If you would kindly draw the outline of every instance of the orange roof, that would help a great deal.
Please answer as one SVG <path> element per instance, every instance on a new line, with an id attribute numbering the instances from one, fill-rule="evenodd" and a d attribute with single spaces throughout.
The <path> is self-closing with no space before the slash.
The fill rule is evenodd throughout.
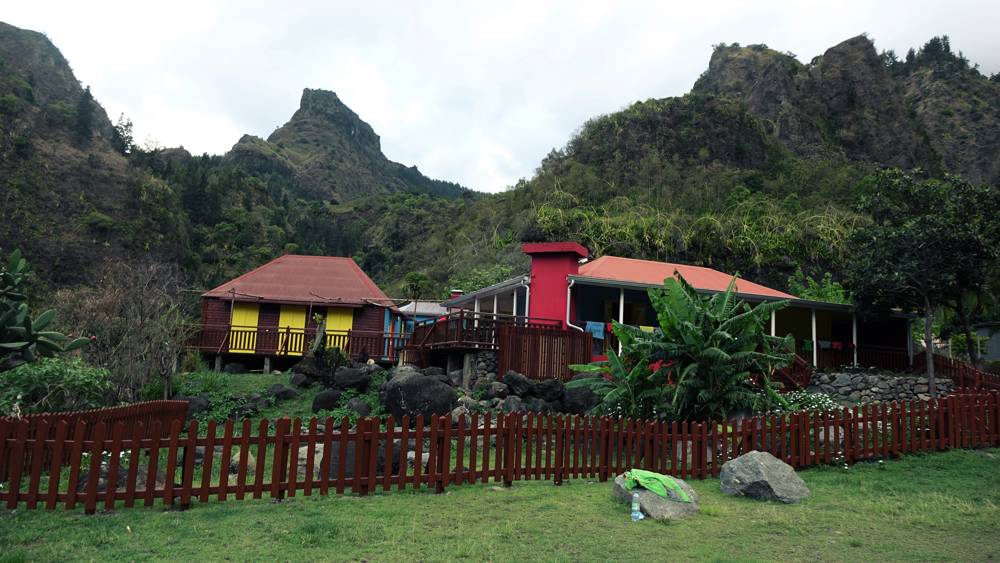
<path id="1" fill-rule="evenodd" d="M 339 303 L 347 305 L 360 305 L 371 303 L 392 307 L 391 301 L 351 258 L 318 256 L 284 255 L 215 288 L 203 294 L 203 297 L 214 297 L 248 301 L 294 303 Z"/>
<path id="2" fill-rule="evenodd" d="M 578 276 L 588 278 L 648 285 L 661 285 L 666 278 L 671 277 L 677 272 L 696 289 L 720 292 L 726 290 L 733 276 L 710 268 L 680 264 L 635 259 L 612 256 L 603 256 L 581 266 Z M 738 293 L 742 294 L 794 300 L 795 296 L 742 279 L 737 279 L 736 288 Z"/>

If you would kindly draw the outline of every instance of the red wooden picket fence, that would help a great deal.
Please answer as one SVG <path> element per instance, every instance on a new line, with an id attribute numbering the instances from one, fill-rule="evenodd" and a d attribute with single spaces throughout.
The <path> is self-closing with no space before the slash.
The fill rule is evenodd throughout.
<path id="1" fill-rule="evenodd" d="M 64 421 L 73 429 L 78 423 L 83 422 L 82 439 L 91 440 L 98 422 L 108 425 L 120 423 L 130 426 L 141 423 L 146 430 L 152 428 L 153 421 L 160 421 L 163 432 L 160 437 L 165 436 L 172 422 L 185 420 L 188 405 L 187 401 L 158 400 L 138 403 L 122 406 L 79 411 L 33 414 L 21 418 L 25 425 L 24 436 L 32 440 L 42 435 L 47 440 L 54 440 L 58 421 Z M 0 416 L 0 438 L 13 439 L 16 419 Z M 10 453 L 0 446 L 0 482 L 6 480 Z M 147 438 L 149 434 L 143 434 L 142 438 Z"/>
<path id="2" fill-rule="evenodd" d="M 474 415 L 453 421 L 450 416 L 416 417 L 412 428 L 409 419 L 363 419 L 352 429 L 348 421 L 288 419 L 209 423 L 203 433 L 197 422 L 172 422 L 166 434 L 159 419 L 150 425 L 97 422 L 92 437 L 84 438 L 85 423 L 54 422 L 54 438 L 46 438 L 49 422 L 43 420 L 34 438 L 28 436 L 28 422 L 0 420 L 0 454 L 9 460 L 10 479 L 4 484 L 0 500 L 7 508 L 83 508 L 85 512 L 160 503 L 185 508 L 197 502 L 336 494 L 427 488 L 440 492 L 450 485 L 491 481 L 508 485 L 517 480 L 552 480 L 557 485 L 570 478 L 606 480 L 630 468 L 643 468 L 687 479 L 717 476 L 724 462 L 752 450 L 767 451 L 796 468 L 894 457 L 913 452 L 1000 445 L 1000 403 L 996 392 L 970 391 L 935 400 L 872 404 L 825 412 L 800 412 L 749 418 L 733 423 L 653 422 L 612 418 L 526 414 Z M 406 460 L 410 451 L 414 460 L 428 459 L 409 468 Z M 104 464 L 107 480 L 84 478 L 101 473 Z"/>

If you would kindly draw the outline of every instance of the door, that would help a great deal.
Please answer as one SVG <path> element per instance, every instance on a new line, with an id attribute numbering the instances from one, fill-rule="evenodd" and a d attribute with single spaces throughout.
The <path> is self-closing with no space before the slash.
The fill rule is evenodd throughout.
<path id="1" fill-rule="evenodd" d="M 345 352 L 349 352 L 348 332 L 353 328 L 353 321 L 354 309 L 341 307 L 329 307 L 327 310 L 326 322 L 327 342 L 327 348 L 338 348 Z"/>
<path id="2" fill-rule="evenodd" d="M 233 305 L 231 320 L 229 351 L 233 353 L 247 353 L 251 354 L 255 352 L 257 336 L 259 312 L 259 306 L 255 304 L 238 302 Z"/>
<path id="3" fill-rule="evenodd" d="M 278 344 L 278 355 L 302 356 L 305 346 L 306 306 L 299 306 L 281 305 L 278 326 L 279 339 Z"/>

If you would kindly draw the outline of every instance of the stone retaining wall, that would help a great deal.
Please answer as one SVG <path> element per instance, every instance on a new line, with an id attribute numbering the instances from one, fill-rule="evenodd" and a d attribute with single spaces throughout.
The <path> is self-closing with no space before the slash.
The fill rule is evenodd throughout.
<path id="1" fill-rule="evenodd" d="M 863 402 L 886 402 L 899 400 L 930 399 L 927 377 L 879 373 L 842 372 L 824 373 L 813 373 L 808 391 L 827 393 L 840 401 Z M 936 382 L 939 395 L 949 395 L 954 389 L 954 383 L 949 379 L 938 377 Z"/>

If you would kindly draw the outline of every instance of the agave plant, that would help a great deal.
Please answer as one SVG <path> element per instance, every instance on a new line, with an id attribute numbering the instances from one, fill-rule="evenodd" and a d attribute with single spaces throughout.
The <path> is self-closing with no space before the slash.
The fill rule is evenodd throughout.
<path id="1" fill-rule="evenodd" d="M 59 332 L 46 330 L 56 315 L 54 310 L 47 310 L 36 317 L 31 317 L 26 297 L 21 288 L 29 277 L 28 264 L 19 251 L 15 249 L 5 264 L 0 264 L 0 371 L 6 371 L 24 363 L 34 361 L 39 357 L 49 357 L 61 352 L 65 352 L 80 348 L 90 342 L 83 338 L 72 339 Z"/>
<path id="2" fill-rule="evenodd" d="M 601 371 L 607 375 L 600 380 L 580 379 L 570 385 L 589 386 L 604 399 L 599 408 L 608 412 L 615 404 L 627 416 L 667 415 L 679 419 L 702 420 L 723 419 L 736 410 L 767 408 L 785 403 L 771 385 L 770 377 L 774 370 L 787 366 L 793 359 L 791 337 L 772 337 L 765 330 L 772 313 L 786 305 L 787 301 L 766 302 L 752 306 L 736 297 L 735 276 L 725 291 L 709 296 L 701 295 L 678 274 L 676 278 L 667 278 L 663 288 L 651 288 L 648 293 L 659 322 L 659 330 L 649 334 L 635 327 L 613 323 L 612 329 L 621 342 L 622 354 L 611 353 L 607 361 L 572 368 L 578 371 Z"/>

